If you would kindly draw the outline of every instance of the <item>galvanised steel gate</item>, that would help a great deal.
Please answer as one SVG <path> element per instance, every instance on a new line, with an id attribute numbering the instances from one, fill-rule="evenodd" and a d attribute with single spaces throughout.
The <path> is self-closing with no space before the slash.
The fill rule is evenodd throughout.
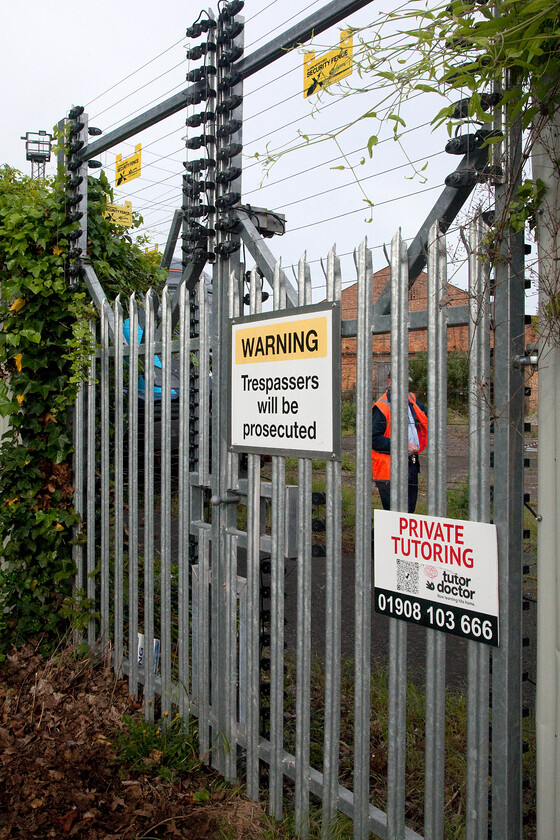
<path id="1" fill-rule="evenodd" d="M 287 791 L 292 791 L 297 827 L 305 837 L 312 802 L 321 799 L 323 834 L 329 836 L 337 810 L 353 818 L 355 837 L 443 838 L 446 740 L 445 634 L 426 629 L 424 808 L 423 836 L 406 826 L 407 672 L 407 624 L 390 618 L 388 659 L 386 805 L 371 798 L 371 723 L 381 710 L 371 708 L 371 631 L 380 617 L 372 613 L 372 496 L 371 463 L 372 334 L 388 329 L 386 316 L 374 317 L 371 254 L 365 241 L 356 250 L 358 301 L 356 322 L 342 322 L 342 334 L 357 337 L 354 579 L 343 578 L 341 460 L 326 460 L 324 495 L 314 496 L 312 460 L 297 458 L 297 479 L 286 485 L 286 457 L 273 455 L 265 481 L 259 454 L 239 455 L 228 450 L 229 386 L 227 320 L 242 313 L 240 274 L 215 274 L 211 305 L 204 279 L 190 295 L 182 285 L 177 318 L 173 319 L 169 292 L 103 304 L 96 336 L 101 349 L 91 361 L 90 380 L 78 398 L 74 425 L 76 506 L 83 517 L 87 543 L 75 545 L 76 587 L 100 612 L 88 624 L 87 643 L 110 645 L 116 672 L 128 676 L 131 694 L 143 694 L 146 719 L 172 712 L 197 717 L 201 752 L 229 781 L 243 777 L 250 798 L 268 797 L 270 813 L 280 819 Z M 469 518 L 490 522 L 490 455 L 491 421 L 490 382 L 490 297 L 487 268 L 477 259 L 482 222 L 473 222 L 469 232 L 469 312 L 447 307 L 445 239 L 434 224 L 428 238 L 428 402 L 427 513 L 446 515 L 447 325 L 462 315 L 470 325 L 469 438 Z M 489 739 L 490 708 L 495 733 L 505 708 L 521 705 L 515 685 L 496 676 L 502 656 L 509 672 L 521 669 L 517 650 L 508 649 L 508 636 L 521 634 L 515 616 L 502 614 L 502 643 L 493 653 L 494 685 L 490 700 L 490 647 L 468 642 L 468 731 L 465 757 L 466 838 L 492 837 L 510 837 L 496 819 L 496 805 L 489 801 L 489 753 L 493 794 L 522 771 L 510 761 L 513 744 Z M 394 400 L 405 400 L 408 387 L 408 251 L 398 232 L 392 243 L 390 295 L 391 364 Z M 353 745 L 352 783 L 341 782 L 341 708 L 348 715 L 347 698 L 341 703 L 341 674 L 342 597 L 354 590 L 353 669 Z M 293 650 L 285 651 L 285 568 L 298 577 Z M 316 611 L 324 611 L 326 632 L 322 644 L 320 701 L 312 684 L 312 628 Z M 342 276 L 334 248 L 327 256 L 327 300 L 340 301 Z M 407 478 L 395 458 L 393 499 L 397 509 L 406 509 Z M 310 269 L 302 257 L 298 271 L 297 304 L 311 303 Z M 313 503 L 324 503 L 324 547 L 317 553 L 313 543 Z M 278 262 L 273 277 L 273 309 L 286 309 L 285 278 Z M 250 310 L 255 314 L 261 307 L 261 276 L 251 271 Z M 313 567 L 324 564 L 325 587 L 320 602 L 312 594 Z M 323 745 L 312 744 L 311 729 L 317 714 L 322 718 Z M 500 598 L 509 586 L 507 560 L 500 554 Z M 393 421 L 392 440 L 403 439 L 404 417 Z M 498 524 L 497 485 L 494 494 L 494 515 Z M 268 768 L 266 784 L 259 772 Z"/>
<path id="2" fill-rule="evenodd" d="M 342 554 L 343 490 L 341 460 L 327 460 L 318 497 L 311 460 L 274 455 L 264 471 L 260 456 L 229 451 L 229 321 L 245 313 L 240 238 L 257 266 L 251 273 L 250 312 L 260 310 L 262 276 L 272 285 L 275 311 L 311 303 L 310 268 L 302 258 L 296 289 L 292 289 L 241 202 L 242 80 L 365 4 L 368 0 L 334 0 L 247 58 L 236 4 L 223 4 L 216 28 L 209 25 L 206 48 L 189 51 L 191 58 L 215 53 L 215 75 L 205 65 L 188 73 L 189 87 L 91 143 L 84 109 L 71 109 L 67 157 L 69 206 L 80 221 L 69 256 L 68 276 L 84 280 L 102 316 L 96 328 L 100 351 L 91 361 L 90 381 L 78 398 L 74 423 L 76 507 L 83 517 L 83 538 L 75 541 L 76 591 L 92 608 L 87 643 L 111 645 L 115 670 L 128 676 L 131 692 L 142 695 L 148 720 L 176 708 L 184 718 L 197 717 L 201 752 L 228 780 L 244 779 L 250 798 L 268 797 L 270 813 L 280 819 L 286 795 L 292 801 L 300 834 L 307 835 L 311 807 L 321 801 L 323 836 L 331 834 L 337 810 L 352 817 L 355 838 L 444 838 L 446 722 L 445 636 L 436 630 L 421 631 L 425 639 L 423 818 L 407 828 L 407 802 L 414 792 L 407 780 L 407 746 L 418 733 L 407 731 L 407 654 L 417 657 L 406 623 L 389 620 L 388 687 L 383 709 L 371 707 L 372 662 L 382 617 L 372 614 L 371 468 L 372 335 L 390 332 L 393 399 L 403 405 L 407 389 L 408 328 L 428 328 L 428 514 L 446 513 L 446 328 L 456 323 L 470 324 L 469 445 L 469 518 L 497 523 L 499 559 L 500 647 L 467 643 L 468 729 L 463 763 L 466 792 L 465 835 L 469 840 L 521 838 L 521 657 L 524 292 L 522 235 L 506 234 L 493 276 L 492 321 L 488 271 L 479 259 L 480 222 L 473 223 L 469 238 L 470 307 L 447 307 L 445 242 L 433 221 L 446 231 L 473 187 L 446 187 L 407 251 L 398 233 L 392 244 L 391 279 L 372 306 L 373 260 L 365 242 L 356 250 L 358 294 L 357 319 L 342 322 L 342 336 L 357 339 L 354 555 Z M 187 159 L 183 188 L 184 206 L 176 212 L 162 264 L 168 266 L 182 226 L 185 258 L 179 293 L 108 303 L 87 255 L 87 171 L 95 156 L 170 115 L 201 102 L 205 111 L 188 116 L 188 127 L 213 122 L 216 157 Z M 428 257 L 428 312 L 408 314 L 408 292 Z M 342 275 L 333 249 L 327 259 L 327 300 L 340 301 Z M 393 506 L 401 509 L 406 493 L 403 459 L 394 459 Z M 456 171 L 485 169 L 486 147 L 465 156 Z M 509 172 L 518 172 L 519 143 L 513 135 L 504 142 Z M 314 505 L 320 502 L 326 531 L 321 545 L 314 544 Z M 214 261 L 211 304 L 206 283 L 198 279 L 210 256 Z M 196 221 L 205 212 L 216 222 L 211 252 L 208 231 Z M 393 422 L 395 452 L 403 452 L 404 426 Z M 512 184 L 495 187 L 498 217 Z M 318 645 L 313 630 L 318 615 L 324 616 L 324 638 Z M 380 716 L 387 717 L 387 732 L 371 741 Z M 353 628 L 341 607 L 351 595 Z M 340 653 L 352 650 L 352 676 Z M 188 148 L 210 142 L 206 129 Z M 283 596 L 295 577 L 294 604 Z M 491 439 L 496 479 L 491 488 Z M 313 652 L 320 648 L 319 683 Z M 314 585 L 320 568 L 323 589 Z"/>

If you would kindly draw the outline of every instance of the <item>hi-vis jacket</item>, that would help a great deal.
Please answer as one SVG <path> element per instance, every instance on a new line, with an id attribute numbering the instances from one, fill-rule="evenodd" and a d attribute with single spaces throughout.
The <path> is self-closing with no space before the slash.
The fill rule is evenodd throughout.
<path id="1" fill-rule="evenodd" d="M 419 442 L 419 452 L 423 451 L 427 444 L 427 428 L 428 422 L 426 414 L 417 402 L 414 394 L 409 393 L 408 402 L 413 414 L 415 418 Z M 372 449 L 372 474 L 373 480 L 390 480 L 390 452 L 381 452 Z M 386 426 L 382 437 L 390 439 L 391 431 L 391 416 L 390 403 L 386 391 L 379 400 L 374 404 L 373 408 L 377 408 L 385 418 Z"/>

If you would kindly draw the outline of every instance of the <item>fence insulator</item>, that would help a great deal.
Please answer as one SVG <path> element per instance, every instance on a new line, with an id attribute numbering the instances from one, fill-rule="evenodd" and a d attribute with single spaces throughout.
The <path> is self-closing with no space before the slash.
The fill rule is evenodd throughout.
<path id="1" fill-rule="evenodd" d="M 223 67 L 227 66 L 233 63 L 240 58 L 243 54 L 243 49 L 238 46 L 234 46 L 227 50 L 224 50 L 218 62 L 218 66 Z"/>
<path id="2" fill-rule="evenodd" d="M 226 209 L 234 205 L 240 201 L 241 197 L 240 193 L 234 192 L 222 196 L 216 199 L 216 205 L 218 209 Z"/>
<path id="3" fill-rule="evenodd" d="M 235 180 L 240 177 L 242 172 L 241 168 L 237 167 L 230 167 L 221 172 L 216 175 L 216 180 L 218 183 L 225 184 L 229 183 Z"/>
<path id="4" fill-rule="evenodd" d="M 189 161 L 182 163 L 187 171 L 193 173 L 197 173 L 205 169 L 215 167 L 216 163 L 215 159 L 209 158 L 202 158 Z"/>
<path id="5" fill-rule="evenodd" d="M 83 232 L 79 227 L 78 229 L 71 231 L 67 234 L 67 239 L 70 241 L 75 241 L 81 237 Z"/>
<path id="6" fill-rule="evenodd" d="M 445 152 L 449 154 L 462 155 L 472 152 L 478 148 L 479 144 L 479 140 L 476 134 L 466 134 L 450 139 L 445 146 Z"/>
<path id="7" fill-rule="evenodd" d="M 241 223 L 238 218 L 231 216 L 227 216 L 225 217 L 221 217 L 215 224 L 216 229 L 224 232 L 237 233 L 241 231 L 242 227 Z"/>
<path id="8" fill-rule="evenodd" d="M 313 491 L 312 494 L 312 506 L 326 505 L 326 493 L 319 491 Z"/>
<path id="9" fill-rule="evenodd" d="M 235 94 L 222 100 L 222 101 L 216 108 L 216 112 L 220 114 L 224 114 L 228 112 L 233 110 L 241 105 L 243 97 Z"/>
<path id="10" fill-rule="evenodd" d="M 187 207 L 183 212 L 187 218 L 198 218 L 209 214 L 215 212 L 215 206 L 208 204 L 202 204 L 197 206 L 191 207 Z"/>
<path id="11" fill-rule="evenodd" d="M 101 136 L 103 132 L 101 128 L 96 127 L 92 126 L 88 126 L 88 132 L 89 136 Z"/>
<path id="12" fill-rule="evenodd" d="M 209 65 L 205 65 L 191 70 L 186 74 L 186 80 L 192 82 L 197 82 L 206 80 L 209 77 L 216 74 L 216 67 Z"/>
<path id="13" fill-rule="evenodd" d="M 84 110 L 84 106 L 74 106 L 68 113 L 68 117 L 71 119 L 75 119 L 83 114 Z"/>
<path id="14" fill-rule="evenodd" d="M 89 168 L 92 169 L 97 169 L 102 167 L 103 165 L 101 161 L 95 160 L 89 160 L 87 163 Z"/>
<path id="15" fill-rule="evenodd" d="M 241 153 L 242 149 L 242 144 L 238 143 L 233 143 L 223 147 L 218 151 L 217 156 L 218 160 L 223 161 L 227 161 Z"/>
<path id="16" fill-rule="evenodd" d="M 232 2 L 226 3 L 222 6 L 222 9 L 217 19 L 221 22 L 225 21 L 236 15 L 243 9 L 244 5 L 243 0 L 232 0 Z"/>
<path id="17" fill-rule="evenodd" d="M 215 20 L 207 19 L 194 24 L 186 29 L 186 37 L 191 38 L 199 38 L 202 34 L 206 34 L 210 29 L 214 29 L 217 25 Z"/>
<path id="18" fill-rule="evenodd" d="M 232 134 L 236 133 L 241 129 L 242 125 L 241 120 L 233 119 L 228 121 L 218 128 L 217 132 L 217 136 L 221 138 L 229 137 Z"/>
<path id="19" fill-rule="evenodd" d="M 195 91 L 192 91 L 186 94 L 185 99 L 186 104 L 191 105 L 198 105 L 205 101 L 216 97 L 216 92 L 211 88 L 206 87 Z"/>
<path id="20" fill-rule="evenodd" d="M 80 175 L 81 176 L 73 176 L 67 180 L 67 187 L 70 189 L 75 189 L 79 187 L 83 182 L 84 178 Z"/>
<path id="21" fill-rule="evenodd" d="M 215 186 L 214 182 L 210 181 L 201 181 L 199 185 L 195 185 L 184 187 L 184 194 L 191 198 L 197 198 L 201 193 L 210 191 L 214 190 Z M 185 209 L 184 205 L 182 209 Z"/>
<path id="22" fill-rule="evenodd" d="M 222 31 L 218 35 L 217 42 L 220 46 L 234 40 L 244 29 L 244 24 L 240 21 L 235 21 L 228 26 L 224 27 Z"/>
<path id="23" fill-rule="evenodd" d="M 445 185 L 456 189 L 474 187 L 479 181 L 479 173 L 475 170 L 464 170 L 451 173 L 445 178 Z"/>
<path id="24" fill-rule="evenodd" d="M 185 124 L 187 127 L 196 128 L 205 123 L 210 122 L 215 120 L 215 112 L 206 111 L 201 113 L 193 115 L 189 117 L 185 120 Z"/>
<path id="25" fill-rule="evenodd" d="M 243 78 L 241 72 L 235 71 L 223 77 L 218 84 L 218 90 L 225 91 L 239 83 Z"/>
<path id="26" fill-rule="evenodd" d="M 215 136 L 211 134 L 204 134 L 186 140 L 185 145 L 187 149 L 194 150 L 198 150 L 204 146 L 212 144 L 213 145 L 215 144 L 216 140 Z"/>
<path id="27" fill-rule="evenodd" d="M 198 225 L 182 235 L 182 238 L 187 241 L 196 242 L 205 239 L 213 237 L 215 234 L 215 229 L 202 227 L 201 225 Z"/>
<path id="28" fill-rule="evenodd" d="M 186 50 L 186 60 L 197 60 L 201 58 L 209 53 L 216 53 L 216 44 L 212 42 L 207 42 Z"/>
<path id="29" fill-rule="evenodd" d="M 226 241 L 216 246 L 216 252 L 219 256 L 226 257 L 239 250 L 242 244 L 238 241 Z"/>

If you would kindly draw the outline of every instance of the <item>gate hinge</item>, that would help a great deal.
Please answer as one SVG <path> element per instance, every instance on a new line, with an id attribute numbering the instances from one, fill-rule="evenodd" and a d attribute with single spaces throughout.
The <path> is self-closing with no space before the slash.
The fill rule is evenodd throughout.
<path id="1" fill-rule="evenodd" d="M 538 368 L 538 346 L 535 344 L 529 344 L 526 348 L 525 355 L 518 355 L 513 357 L 512 363 L 515 368 L 519 369 L 523 367 L 532 367 L 536 369 Z"/>
<path id="2" fill-rule="evenodd" d="M 226 494 L 223 496 L 212 496 L 210 501 L 212 506 L 217 506 L 221 504 L 230 504 L 239 502 L 241 498 L 240 494 L 234 491 L 226 491 Z"/>

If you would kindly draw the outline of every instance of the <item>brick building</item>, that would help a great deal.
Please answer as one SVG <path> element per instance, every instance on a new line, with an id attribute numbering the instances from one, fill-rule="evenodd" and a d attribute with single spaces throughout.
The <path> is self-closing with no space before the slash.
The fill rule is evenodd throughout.
<path id="1" fill-rule="evenodd" d="M 384 391 L 386 375 L 390 365 L 390 332 L 373 335 L 374 396 L 378 397 Z M 356 382 L 356 341 L 352 338 L 342 338 L 342 391 L 353 390 Z M 459 352 L 468 353 L 469 345 L 469 325 L 447 327 L 448 352 Z M 415 282 L 409 294 L 409 311 L 423 310 L 427 309 L 427 276 L 423 271 Z M 341 299 L 343 319 L 354 319 L 357 315 L 357 283 L 343 290 Z M 427 351 L 427 330 L 409 331 L 409 354 L 413 354 Z M 526 383 L 531 390 L 526 399 L 526 413 L 534 413 L 537 408 L 538 374 L 528 370 L 527 375 L 531 379 Z M 389 280 L 390 270 L 388 266 L 373 274 L 373 302 L 375 303 L 384 287 Z M 449 283 L 448 288 L 449 306 L 468 306 L 469 297 L 467 292 Z M 533 325 L 529 324 L 525 328 L 525 347 L 529 343 L 537 343 L 537 334 Z"/>

